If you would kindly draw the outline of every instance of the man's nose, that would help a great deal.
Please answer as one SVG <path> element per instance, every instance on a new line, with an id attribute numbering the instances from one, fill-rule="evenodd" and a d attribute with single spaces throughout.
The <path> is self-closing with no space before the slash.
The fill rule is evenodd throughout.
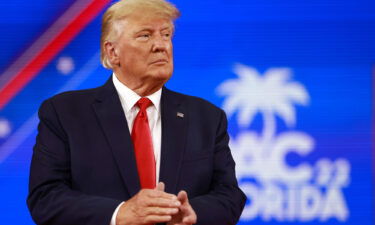
<path id="1" fill-rule="evenodd" d="M 151 49 L 155 52 L 164 51 L 166 51 L 169 42 L 166 40 L 162 38 L 164 37 L 159 36 L 155 38 L 153 44 L 153 49 Z"/>

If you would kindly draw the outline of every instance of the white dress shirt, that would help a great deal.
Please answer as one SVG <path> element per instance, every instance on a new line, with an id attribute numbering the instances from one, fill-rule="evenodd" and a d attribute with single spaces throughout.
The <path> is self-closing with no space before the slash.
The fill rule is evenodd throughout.
<path id="1" fill-rule="evenodd" d="M 146 97 L 154 104 L 147 108 L 147 113 L 152 139 L 154 153 L 156 165 L 156 182 L 157 184 L 159 179 L 160 163 L 161 141 L 161 121 L 160 104 L 162 89 L 159 89 L 158 91 Z M 126 86 L 120 82 L 115 74 L 113 74 L 112 78 L 116 90 L 119 96 L 120 100 L 127 122 L 130 134 L 131 133 L 133 125 L 134 120 L 139 110 L 139 108 L 135 105 L 141 97 L 136 93 Z M 124 202 L 122 202 L 116 209 L 112 217 L 110 225 L 116 225 L 116 218 L 118 211 L 120 207 Z"/>

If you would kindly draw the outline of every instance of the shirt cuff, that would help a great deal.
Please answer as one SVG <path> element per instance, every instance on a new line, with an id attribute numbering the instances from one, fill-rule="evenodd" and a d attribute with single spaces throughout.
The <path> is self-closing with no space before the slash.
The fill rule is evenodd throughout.
<path id="1" fill-rule="evenodd" d="M 126 203 L 124 202 L 123 202 L 119 204 L 115 210 L 112 216 L 112 218 L 110 224 L 111 225 L 116 225 L 116 218 L 119 210 L 122 204 Z"/>

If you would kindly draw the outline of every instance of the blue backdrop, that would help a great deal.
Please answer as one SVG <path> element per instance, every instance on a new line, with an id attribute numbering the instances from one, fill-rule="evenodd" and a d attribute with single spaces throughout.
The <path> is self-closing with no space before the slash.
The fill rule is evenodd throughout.
<path id="1" fill-rule="evenodd" d="M 368 0 L 320 0 L 308 1 L 286 0 L 219 0 L 191 1 L 173 0 L 183 15 L 176 23 L 176 34 L 174 40 L 175 73 L 167 85 L 170 89 L 205 98 L 226 110 L 228 117 L 232 151 L 237 163 L 237 176 L 241 186 L 249 198 L 239 224 L 330 224 L 367 225 L 374 224 L 373 147 L 373 84 L 375 57 L 375 2 Z M 62 0 L 58 1 L 36 0 L 30 1 L 14 0 L 0 2 L 0 61 L 0 224 L 33 224 L 26 206 L 29 167 L 38 121 L 36 114 L 41 101 L 59 92 L 99 86 L 109 77 L 110 71 L 101 68 L 99 60 L 100 16 L 110 0 Z"/>

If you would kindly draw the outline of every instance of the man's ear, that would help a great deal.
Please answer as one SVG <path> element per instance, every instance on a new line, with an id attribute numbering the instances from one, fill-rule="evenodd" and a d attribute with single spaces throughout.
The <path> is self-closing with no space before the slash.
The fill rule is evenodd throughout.
<path id="1" fill-rule="evenodd" d="M 108 59 L 112 66 L 113 65 L 119 65 L 120 61 L 119 62 L 119 57 L 116 50 L 114 43 L 107 41 L 104 43 L 104 47 L 105 53 Z"/>

